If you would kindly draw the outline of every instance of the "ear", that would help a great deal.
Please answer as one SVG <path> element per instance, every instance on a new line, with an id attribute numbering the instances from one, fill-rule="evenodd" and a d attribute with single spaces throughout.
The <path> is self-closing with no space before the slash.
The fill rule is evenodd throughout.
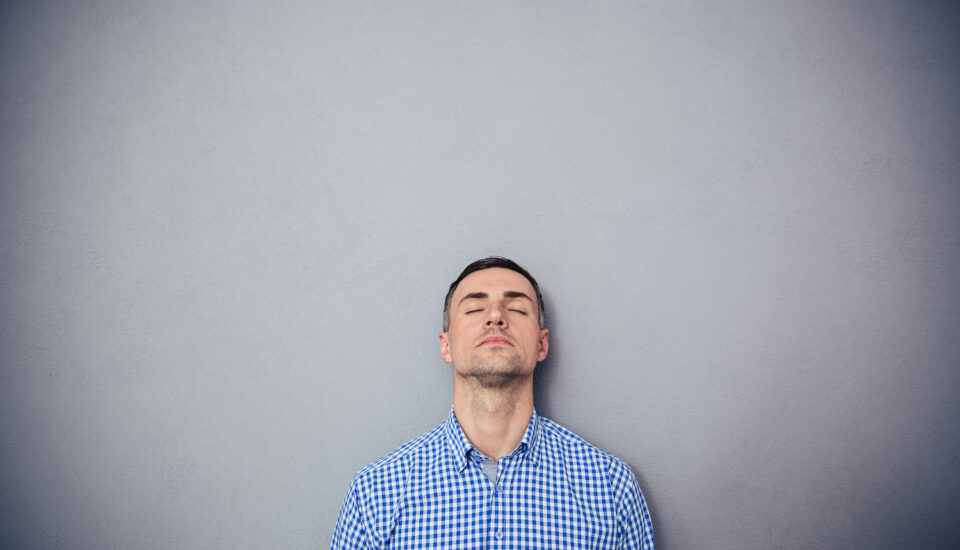
<path id="1" fill-rule="evenodd" d="M 549 329 L 542 329 L 540 333 L 539 346 L 537 357 L 537 362 L 543 361 L 546 357 L 548 353 L 549 345 Z"/>
<path id="2" fill-rule="evenodd" d="M 439 338 L 441 348 L 440 349 L 441 357 L 448 363 L 452 363 L 452 355 L 450 349 L 450 345 L 449 338 L 447 332 L 440 332 L 438 336 Z"/>

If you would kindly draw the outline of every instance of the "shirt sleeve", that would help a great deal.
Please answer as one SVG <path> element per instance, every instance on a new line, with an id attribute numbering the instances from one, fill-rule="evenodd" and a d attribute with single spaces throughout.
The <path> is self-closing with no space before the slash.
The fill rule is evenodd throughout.
<path id="1" fill-rule="evenodd" d="M 347 493 L 341 508 L 332 540 L 331 550 L 367 550 L 371 548 L 367 543 L 367 539 L 362 510 L 359 500 L 357 479 L 355 479 Z"/>
<path id="2" fill-rule="evenodd" d="M 611 464 L 610 475 L 617 506 L 618 542 L 618 548 L 625 550 L 654 550 L 654 537 L 651 517 L 644 499 L 632 470 L 625 463 L 615 458 Z"/>

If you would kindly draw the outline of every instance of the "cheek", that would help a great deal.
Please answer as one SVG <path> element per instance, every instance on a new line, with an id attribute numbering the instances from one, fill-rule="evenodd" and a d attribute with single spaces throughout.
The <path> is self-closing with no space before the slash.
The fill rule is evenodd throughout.
<path id="1" fill-rule="evenodd" d="M 457 333 L 459 334 L 451 334 L 448 340 L 449 344 L 449 350 L 451 354 L 456 354 L 462 350 L 463 346 L 462 342 L 466 341 L 463 336 L 464 335 Z"/>

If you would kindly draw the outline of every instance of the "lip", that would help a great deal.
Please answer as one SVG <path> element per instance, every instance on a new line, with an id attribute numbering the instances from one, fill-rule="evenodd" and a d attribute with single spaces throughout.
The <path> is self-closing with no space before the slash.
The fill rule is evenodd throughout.
<path id="1" fill-rule="evenodd" d="M 482 340 L 478 346 L 495 345 L 505 345 L 513 347 L 513 344 L 506 338 L 502 336 L 492 336 Z"/>

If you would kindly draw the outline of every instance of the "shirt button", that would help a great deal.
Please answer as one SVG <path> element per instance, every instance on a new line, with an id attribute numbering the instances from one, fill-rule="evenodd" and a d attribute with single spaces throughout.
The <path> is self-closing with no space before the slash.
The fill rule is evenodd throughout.
<path id="1" fill-rule="evenodd" d="M 502 539 L 503 537 L 503 532 L 501 531 L 497 531 L 495 535 L 497 539 Z"/>

